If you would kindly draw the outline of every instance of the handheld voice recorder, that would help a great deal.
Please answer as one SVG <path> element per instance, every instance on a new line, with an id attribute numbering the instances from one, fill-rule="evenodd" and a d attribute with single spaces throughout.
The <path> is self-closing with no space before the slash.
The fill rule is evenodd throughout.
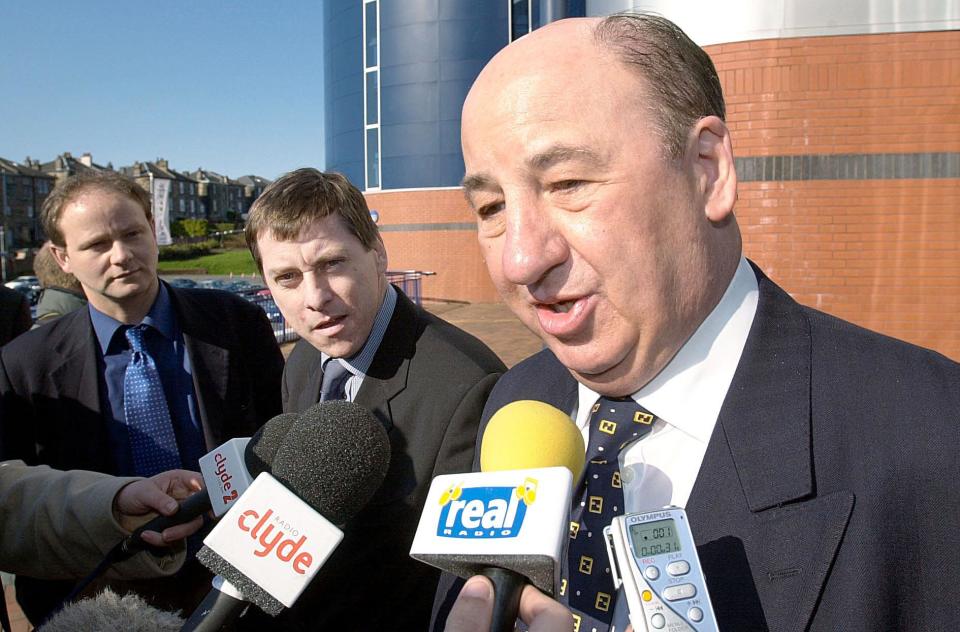
<path id="1" fill-rule="evenodd" d="M 687 517 L 683 508 L 667 507 L 660 510 L 616 516 L 604 532 L 615 588 L 623 587 L 629 610 L 629 618 L 635 632 L 645 632 L 661 630 L 668 632 L 710 632 L 718 630 Z"/>

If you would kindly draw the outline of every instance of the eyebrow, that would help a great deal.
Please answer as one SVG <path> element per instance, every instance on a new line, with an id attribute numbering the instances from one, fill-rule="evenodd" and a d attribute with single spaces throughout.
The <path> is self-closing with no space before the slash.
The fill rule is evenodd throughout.
<path id="1" fill-rule="evenodd" d="M 548 169 L 560 163 L 572 161 L 579 162 L 594 166 L 602 166 L 607 163 L 598 153 L 584 146 L 558 145 L 530 157 L 527 161 L 531 168 L 540 171 Z"/>
<path id="2" fill-rule="evenodd" d="M 586 147 L 569 145 L 557 145 L 530 157 L 526 162 L 534 171 L 544 171 L 560 163 L 573 161 L 596 167 L 606 166 L 607 161 L 596 152 Z M 469 199 L 472 192 L 480 190 L 497 191 L 501 189 L 490 176 L 484 173 L 466 175 L 460 183 Z"/>

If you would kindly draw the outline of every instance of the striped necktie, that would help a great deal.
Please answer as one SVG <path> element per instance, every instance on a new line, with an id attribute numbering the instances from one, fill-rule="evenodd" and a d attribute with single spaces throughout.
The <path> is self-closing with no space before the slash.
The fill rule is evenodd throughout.
<path id="1" fill-rule="evenodd" d="M 619 453 L 624 446 L 644 436 L 651 430 L 655 417 L 629 398 L 612 399 L 600 397 L 591 411 L 586 463 L 583 482 L 574 494 L 570 517 L 570 541 L 561 583 L 561 597 L 573 611 L 576 630 L 604 632 L 608 629 L 613 613 L 614 591 L 608 556 L 603 538 L 603 528 L 609 525 L 614 516 L 624 514 L 624 502 L 619 467 Z"/>

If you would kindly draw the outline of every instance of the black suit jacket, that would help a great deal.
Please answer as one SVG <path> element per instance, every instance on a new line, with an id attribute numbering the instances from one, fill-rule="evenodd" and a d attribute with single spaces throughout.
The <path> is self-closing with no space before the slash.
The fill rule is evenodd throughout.
<path id="1" fill-rule="evenodd" d="M 345 526 L 342 542 L 292 609 L 275 620 L 250 616 L 245 629 L 376 630 L 426 630 L 439 572 L 410 558 L 409 551 L 430 483 L 436 475 L 470 471 L 480 415 L 489 392 L 506 367 L 481 341 L 418 307 L 399 291 L 394 315 L 354 402 L 372 411 L 388 431 L 392 457 L 385 481 L 367 507 Z M 283 380 L 284 411 L 301 411 L 318 402 L 322 376 L 320 351 L 300 340 L 288 358 Z"/>
<path id="2" fill-rule="evenodd" d="M 956 481 L 960 434 L 960 365 L 937 354 L 857 327 L 798 304 L 757 270 L 760 292 L 758 311 L 686 508 L 718 621 L 722 630 L 948 630 L 957 628 L 956 588 L 960 575 L 960 490 Z M 482 425 L 505 403 L 524 398 L 538 399 L 570 411 L 577 403 L 577 383 L 551 352 L 545 350 L 513 368 L 499 383 L 487 404 Z M 438 598 L 440 617 L 444 618 L 459 585 L 445 575 Z"/>
<path id="3" fill-rule="evenodd" d="M 31 316 L 29 303 L 26 297 L 19 292 L 0 285 L 0 346 L 4 345 L 14 338 L 30 329 L 33 323 Z"/>
<path id="4" fill-rule="evenodd" d="M 96 341 L 88 309 L 80 309 L 19 337 L 4 347 L 0 356 L 0 459 L 21 459 L 30 464 L 45 464 L 60 469 L 84 469 L 113 474 L 112 458 L 109 453 L 106 426 L 101 410 Z M 168 288 L 192 365 L 195 392 L 207 449 L 211 449 L 233 437 L 251 436 L 259 426 L 281 411 L 280 382 L 284 363 L 270 325 L 261 309 L 240 298 L 223 291 Z"/>

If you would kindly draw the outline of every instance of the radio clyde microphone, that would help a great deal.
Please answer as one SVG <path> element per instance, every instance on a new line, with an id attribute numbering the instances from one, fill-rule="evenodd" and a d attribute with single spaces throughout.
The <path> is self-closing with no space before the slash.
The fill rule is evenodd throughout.
<path id="1" fill-rule="evenodd" d="M 198 491 L 182 501 L 176 513 L 170 516 L 158 516 L 140 527 L 120 543 L 114 563 L 125 560 L 140 551 L 152 548 L 141 537 L 145 530 L 160 532 L 170 527 L 188 522 L 212 509 L 216 517 L 223 515 L 235 500 L 240 497 L 259 473 L 268 470 L 285 436 L 299 416 L 290 412 L 276 416 L 260 428 L 252 438 L 237 438 L 229 440 L 200 459 L 201 473 L 204 479 L 205 489 Z"/>
<path id="2" fill-rule="evenodd" d="M 390 443 L 383 425 L 365 408 L 347 401 L 327 401 L 314 406 L 303 413 L 287 434 L 274 459 L 272 471 L 261 473 L 207 537 L 196 558 L 226 581 L 219 591 L 215 588 L 187 622 L 183 630 L 216 630 L 225 622 L 237 617 L 249 601 L 274 616 L 293 604 L 342 539 L 341 527 L 365 506 L 380 486 L 386 475 L 390 459 Z M 230 592 L 231 598 L 221 598 L 218 592 Z"/>
<path id="3" fill-rule="evenodd" d="M 512 632 L 517 617 L 521 592 L 527 582 L 549 595 L 554 594 L 569 526 L 568 518 L 573 483 L 583 470 L 585 451 L 582 435 L 569 416 L 553 406 L 537 401 L 523 400 L 509 403 L 494 414 L 484 432 L 480 454 L 481 472 L 438 476 L 433 480 L 410 553 L 413 558 L 466 578 L 476 574 L 486 575 L 494 583 L 494 607 L 490 630 L 494 632 Z"/>

